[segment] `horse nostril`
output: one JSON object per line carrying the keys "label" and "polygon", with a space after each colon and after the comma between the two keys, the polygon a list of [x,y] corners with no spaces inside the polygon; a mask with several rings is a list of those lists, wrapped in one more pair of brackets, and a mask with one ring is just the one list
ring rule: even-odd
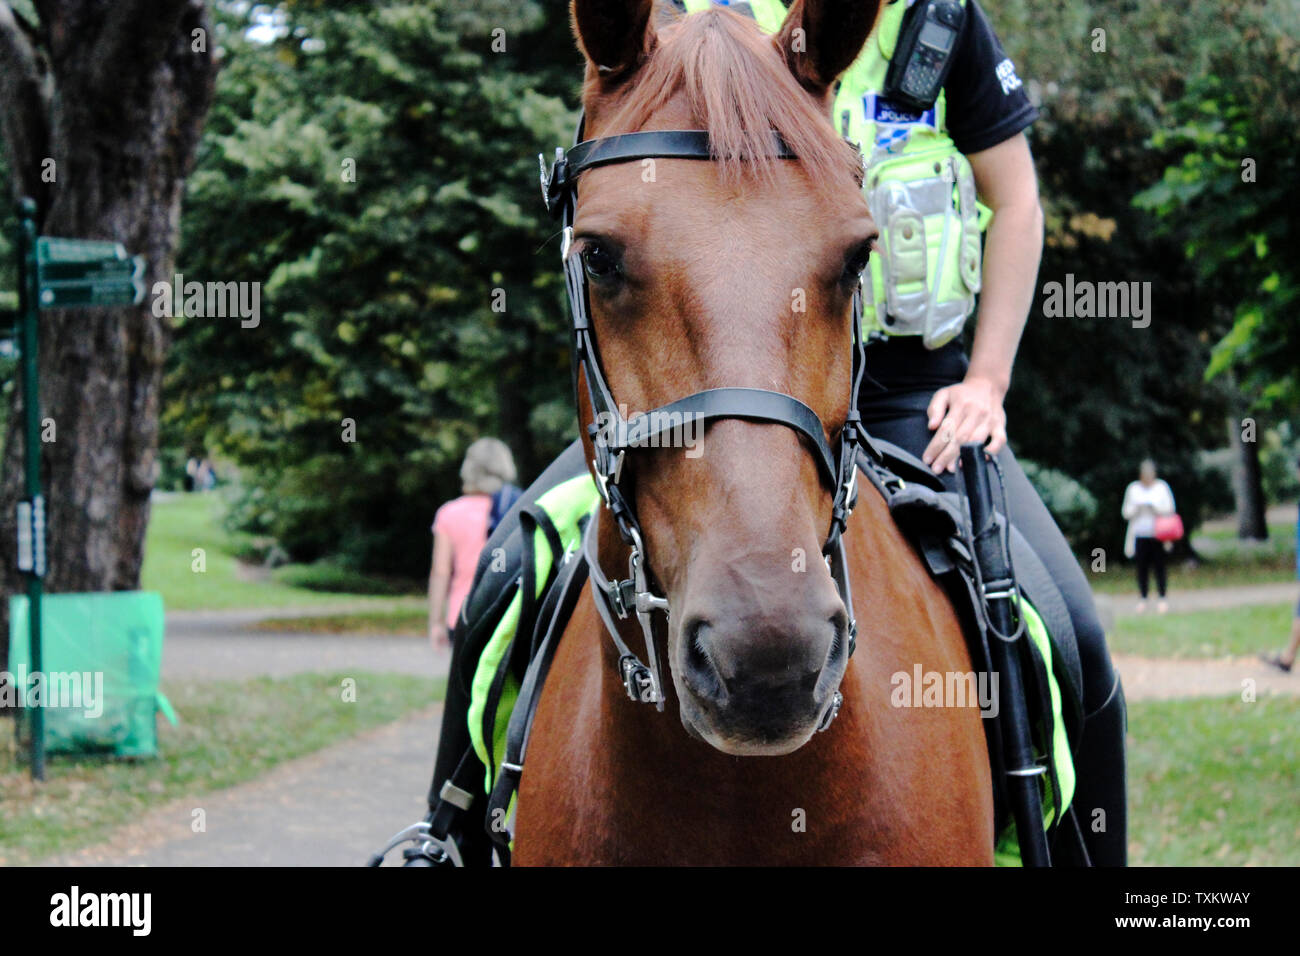
{"label": "horse nostril", "polygon": [[848,629],[849,625],[847,613],[842,607],[828,618],[828,622],[832,629],[832,639],[830,649],[827,658],[827,662],[833,662],[837,661],[842,651],[850,650]]}
{"label": "horse nostril", "polygon": [[721,694],[723,688],[716,668],[708,652],[706,645],[711,626],[708,620],[701,618],[694,618],[685,625],[682,636],[684,644],[684,659],[689,683],[696,692],[702,696],[712,696]]}

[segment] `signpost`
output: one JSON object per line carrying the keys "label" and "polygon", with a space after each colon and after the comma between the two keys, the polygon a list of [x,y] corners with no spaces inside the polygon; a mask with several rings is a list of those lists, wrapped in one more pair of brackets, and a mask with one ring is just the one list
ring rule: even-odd
{"label": "signpost", "polygon": [[[129,305],[143,302],[145,261],[139,256],[129,257],[120,242],[37,237],[35,201],[23,199],[20,204],[17,242],[19,302],[14,339],[21,359],[21,375],[24,415],[25,499],[17,505],[18,545],[18,568],[27,574],[28,613],[30,626],[30,673],[42,673],[41,640],[41,600],[46,564],[45,531],[45,505],[40,482],[40,417],[37,354],[38,313],[40,309]],[[32,779],[44,780],[44,716],[42,706],[34,706],[31,715]]]}
{"label": "signpost", "polygon": [[144,294],[143,276],[145,263],[141,256],[128,257],[121,243],[41,237],[36,240],[36,258],[39,281],[39,307],[44,308],[58,308],[82,306],[100,307],[139,304]]}

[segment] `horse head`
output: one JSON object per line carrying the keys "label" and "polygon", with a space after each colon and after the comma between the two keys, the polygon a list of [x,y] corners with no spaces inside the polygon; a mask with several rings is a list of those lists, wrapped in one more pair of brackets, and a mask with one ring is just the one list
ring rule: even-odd
{"label": "horse head", "polygon": [[[835,132],[829,114],[833,83],[855,59],[873,27],[879,3],[860,0],[796,0],[778,34],[769,38],[752,21],[722,7],[671,21],[658,15],[651,0],[574,0],[572,22],[587,65],[583,96],[585,136],[590,139],[646,130],[706,130],[713,162],[658,157],[583,171],[569,254],[582,264],[599,361],[611,393],[630,416],[712,388],[754,388],[790,396],[813,410],[832,448],[850,410],[853,299],[876,233],[860,187],[861,159]],[[643,532],[648,572],[668,603],[667,655],[681,720],[689,733],[730,755],[785,754],[802,746],[826,720],[846,670],[851,644],[848,613],[824,556],[835,490],[806,435],[781,423],[732,416],[713,419],[684,448],[636,448],[625,463],[627,494]],[[605,522],[600,541],[601,563],[613,568],[628,552]],[[581,421],[591,423],[597,414],[579,387]],[[773,153],[774,130],[798,161]]]}

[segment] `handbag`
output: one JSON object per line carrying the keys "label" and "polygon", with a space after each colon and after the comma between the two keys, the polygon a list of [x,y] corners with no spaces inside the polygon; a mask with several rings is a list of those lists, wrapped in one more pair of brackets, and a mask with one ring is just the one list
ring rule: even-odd
{"label": "handbag", "polygon": [[1155,518],[1154,531],[1154,537],[1158,540],[1164,542],[1170,542],[1182,539],[1184,535],[1184,527],[1181,517],[1175,513],[1168,515],[1160,515]]}

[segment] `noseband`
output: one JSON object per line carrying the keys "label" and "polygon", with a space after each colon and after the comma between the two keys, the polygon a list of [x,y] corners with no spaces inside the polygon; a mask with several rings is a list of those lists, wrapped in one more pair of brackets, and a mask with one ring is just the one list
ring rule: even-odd
{"label": "noseband", "polygon": [[[628,449],[643,447],[688,418],[700,420],[741,419],[785,425],[809,440],[821,476],[834,491],[830,526],[822,552],[847,612],[849,654],[855,649],[857,631],[842,533],[857,497],[857,452],[870,445],[856,407],[865,362],[860,283],[852,298],[853,354],[849,410],[833,451],[821,420],[810,407],[790,395],[770,390],[734,387],[703,390],[628,420],[622,417],[602,371],[590,317],[587,277],[579,256],[570,257],[578,176],[587,169],[650,158],[713,160],[707,130],[637,131],[578,143],[566,152],[558,148],[550,171],[539,154],[543,195],[550,214],[560,217],[564,228],[561,252],[572,316],[572,368],[576,401],[578,372],[582,371],[595,421],[587,427],[594,451],[592,466],[599,492],[630,549],[628,578],[610,581],[601,569],[596,555],[594,517],[585,531],[583,546],[595,595],[597,609],[618,650],[620,676],[631,699],[653,703],[662,712],[665,696],[652,627],[652,613],[669,611],[667,599],[651,592],[648,582],[644,539],[632,505],[622,488]],[[643,632],[649,664],[644,663],[622,640],[615,621],[634,613]],[[776,158],[797,159],[774,130],[771,147]],[[818,730],[826,730],[840,709],[842,696],[838,690]]]}

